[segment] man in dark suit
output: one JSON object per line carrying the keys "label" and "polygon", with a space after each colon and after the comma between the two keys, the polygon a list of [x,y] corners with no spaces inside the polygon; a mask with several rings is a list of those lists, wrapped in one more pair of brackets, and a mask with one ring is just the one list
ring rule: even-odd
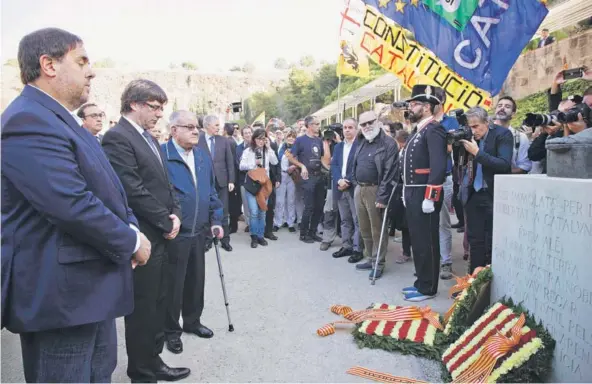
{"label": "man in dark suit", "polygon": [[102,141],[103,135],[99,133],[103,130],[103,119],[105,118],[105,114],[96,104],[92,103],[88,103],[81,106],[78,110],[77,115],[82,121],[82,127],[89,131],[97,140],[100,144]]}
{"label": "man in dark suit", "polygon": [[[222,248],[229,252],[234,248],[230,245],[229,226],[229,192],[234,191],[235,185],[235,159],[233,156],[230,142],[227,138],[219,135],[220,127],[219,117],[212,115],[208,115],[203,118],[203,132],[201,133],[198,146],[211,155],[216,179],[216,187],[219,199],[221,200],[224,208],[224,216],[223,220],[224,236],[221,241]],[[212,245],[213,237],[209,234],[207,240],[206,249],[210,249]]]}
{"label": "man in dark suit", "polygon": [[[281,167],[279,162],[275,165],[269,164],[270,172],[270,179],[272,183],[272,191],[268,199],[267,206],[265,225],[264,237],[271,240],[277,240],[278,238],[274,233],[274,221],[276,202],[276,191],[280,184],[281,180]],[[275,153],[278,158],[280,157],[278,151],[280,142],[279,144],[275,138],[275,132],[277,132],[276,126],[279,126],[279,119],[275,118],[271,118],[266,128],[267,136],[270,141],[270,147]],[[276,232],[279,228],[275,228]]]}
{"label": "man in dark suit", "polygon": [[238,179],[239,175],[239,163],[240,159],[237,159],[237,143],[234,138],[235,124],[226,122],[224,125],[224,137],[229,141],[233,158],[235,161],[235,178],[233,183],[235,187],[233,191],[229,193],[229,234],[236,233],[238,229],[238,220],[241,214],[241,198]]}
{"label": "man in dark suit", "polygon": [[461,140],[466,151],[470,154],[468,163],[464,170],[460,194],[465,208],[467,227],[467,236],[470,248],[470,274],[477,267],[490,264],[492,236],[494,184],[494,174],[511,174],[511,169],[513,150],[513,135],[509,130],[489,122],[487,111],[480,107],[473,107],[466,112],[467,121],[473,133],[472,141]]}
{"label": "man in dark suit", "polygon": [[541,30],[541,37],[539,43],[538,48],[541,48],[551,44],[555,41],[554,37],[549,35],[549,30],[546,28]]}
{"label": "man in dark suit", "polygon": [[343,128],[344,140],[335,146],[331,164],[331,175],[333,199],[336,201],[341,219],[341,228],[342,248],[333,254],[334,259],[349,256],[349,263],[356,263],[362,260],[363,256],[360,247],[360,236],[356,210],[354,202],[354,188],[352,183],[353,177],[353,167],[354,159],[358,144],[356,139],[357,133],[357,121],[351,117],[343,121]]}
{"label": "man in dark suit", "polygon": [[150,256],[150,242],[138,229],[138,223],[127,203],[124,189],[95,138],[81,126],[81,121],[73,112],[88,99],[91,80],[94,76],[82,40],[68,32],[53,27],[31,33],[20,41],[18,56],[24,90],[2,114],[2,327],[20,334],[25,381],[30,382],[110,382],[112,373],[117,363],[117,342],[115,318],[129,314],[133,309],[132,268],[143,269]]}
{"label": "man in dark suit", "polygon": [[117,125],[108,130],[103,139],[103,148],[125,189],[130,205],[137,217],[142,231],[146,234],[152,245],[152,257],[145,267],[136,269],[134,273],[134,292],[135,308],[133,313],[125,318],[126,344],[128,355],[127,375],[134,381],[153,382],[157,380],[174,381],[188,376],[190,372],[188,368],[171,368],[164,363],[160,357],[164,344],[164,324],[167,305],[166,300],[168,253],[169,241],[176,237],[180,228],[180,208],[169,180],[166,164],[158,143],[149,132],[162,116],[164,105],[167,101],[167,96],[160,86],[149,80],[140,79],[130,82],[126,87],[121,98],[121,110],[122,117]]}
{"label": "man in dark suit", "polygon": [[[205,248],[206,234],[214,233],[216,228],[219,232],[218,237],[224,236],[221,224],[223,213],[222,204],[216,194],[214,173],[211,160],[208,154],[196,146],[198,142],[197,120],[194,114],[188,111],[174,111],[169,120],[172,137],[166,144],[162,144],[162,150],[165,154],[168,171],[177,196],[181,203],[182,223],[179,235],[171,242],[168,269],[169,270],[167,300],[168,306],[165,326],[167,349],[176,354],[183,352],[181,336],[183,330],[203,338],[212,338],[214,333],[200,322],[204,306],[205,260]],[[178,324],[181,311],[183,318],[183,328]]]}

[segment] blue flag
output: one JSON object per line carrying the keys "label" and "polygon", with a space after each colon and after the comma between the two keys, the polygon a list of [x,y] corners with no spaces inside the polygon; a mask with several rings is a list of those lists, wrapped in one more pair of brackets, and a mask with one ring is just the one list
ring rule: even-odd
{"label": "blue flag", "polygon": [[[508,74],[523,49],[535,33],[548,12],[547,8],[538,0],[479,0],[473,14],[467,22],[452,22],[454,17],[459,15],[459,10],[471,10],[471,7],[459,8],[451,3],[459,3],[463,0],[439,0],[445,5],[442,10],[435,7],[433,1],[425,0],[430,6],[419,0],[362,0],[367,4],[409,31],[413,32],[416,41],[430,50],[458,74],[476,86],[494,95],[499,93]],[[364,24],[380,28],[380,24],[368,19],[375,16],[367,11]],[[446,15],[446,11],[457,12],[452,15]]]}

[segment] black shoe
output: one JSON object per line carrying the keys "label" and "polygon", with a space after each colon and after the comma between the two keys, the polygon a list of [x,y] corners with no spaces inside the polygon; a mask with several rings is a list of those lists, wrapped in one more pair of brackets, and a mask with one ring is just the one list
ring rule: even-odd
{"label": "black shoe", "polygon": [[289,227],[289,232],[291,233],[295,233],[296,231],[297,230],[293,227]]}
{"label": "black shoe", "polygon": [[265,232],[264,237],[274,241],[278,239],[277,235],[276,237],[271,231],[270,233],[266,233]]}
{"label": "black shoe", "polygon": [[374,265],[373,264],[372,262],[368,261],[367,262],[359,264],[356,265],[356,270],[361,271],[368,271],[373,270]]}
{"label": "black shoe", "polygon": [[258,246],[258,241],[256,236],[251,236],[251,247],[253,248],[257,248]]}
{"label": "black shoe", "polygon": [[205,252],[207,252],[212,248],[213,244],[212,242],[207,242],[205,246]]}
{"label": "black shoe", "polygon": [[315,242],[310,236],[304,235],[300,235],[300,241],[310,244]]}
{"label": "black shoe", "polygon": [[266,246],[268,245],[267,241],[263,238],[258,238],[257,240],[258,244],[263,245],[261,246]]}
{"label": "black shoe", "polygon": [[287,223],[283,223],[282,226],[283,228],[287,228],[288,226],[288,224]]}
{"label": "black shoe", "polygon": [[322,237],[319,236],[315,234],[316,235],[312,235],[309,237],[313,239],[313,240],[317,242],[321,242],[323,241]]}
{"label": "black shoe", "polygon": [[394,237],[395,235],[395,229],[390,229],[388,235],[390,237]]}
{"label": "black shoe", "polygon": [[353,252],[353,255],[348,258],[348,262],[351,263],[357,263],[363,259],[363,254],[360,252]]}
{"label": "black shoe", "polygon": [[349,248],[343,248],[343,247],[338,251],[333,253],[332,256],[335,258],[339,258],[352,255],[354,254],[353,250]]}
{"label": "black shoe", "polygon": [[452,227],[450,228],[456,229],[460,228],[464,228],[464,223],[459,222],[450,226]]}
{"label": "black shoe", "polygon": [[221,243],[221,247],[228,252],[231,252],[233,249],[231,245],[229,243],[225,242],[223,243]]}
{"label": "black shoe", "polygon": [[250,228],[248,224],[247,226],[246,226],[244,231],[247,233],[251,232],[250,231]]}
{"label": "black shoe", "polygon": [[272,231],[275,232],[279,231],[279,227],[277,226],[273,226]]}
{"label": "black shoe", "polygon": [[167,365],[163,361],[159,366],[154,369],[154,373],[157,381],[177,381],[188,377],[191,372],[189,368],[172,368]]}
{"label": "black shoe", "polygon": [[166,342],[166,346],[169,351],[175,354],[179,354],[183,352],[183,344],[180,338],[173,338],[175,339],[167,340]]}
{"label": "black shoe", "polygon": [[196,335],[201,338],[211,338],[215,335],[214,334],[210,329],[205,326],[199,323],[196,327],[186,328],[183,329],[184,332],[191,333]]}

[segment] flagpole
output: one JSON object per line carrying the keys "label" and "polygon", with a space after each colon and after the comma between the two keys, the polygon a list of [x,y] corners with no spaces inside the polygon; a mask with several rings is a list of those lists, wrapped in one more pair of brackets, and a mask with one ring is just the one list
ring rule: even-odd
{"label": "flagpole", "polygon": [[342,78],[341,73],[338,78],[337,98],[337,105],[338,117],[338,121],[336,122],[342,123],[342,117],[340,105],[340,94],[341,76]]}

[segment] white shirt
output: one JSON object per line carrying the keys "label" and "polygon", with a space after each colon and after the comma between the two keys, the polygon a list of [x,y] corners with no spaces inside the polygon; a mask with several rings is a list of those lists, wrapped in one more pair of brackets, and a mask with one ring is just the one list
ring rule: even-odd
{"label": "white shirt", "polygon": [[348,143],[346,139],[344,142],[343,155],[342,164],[342,168],[341,172],[342,174],[342,178],[345,179],[347,174],[347,164],[350,152],[353,145],[355,139]]}
{"label": "white shirt", "polygon": [[211,136],[207,133],[205,133],[205,137],[208,148],[210,152],[210,154],[212,153],[211,146],[211,138],[215,137],[216,136]]}
{"label": "white shirt", "polygon": [[187,165],[189,167],[193,180],[194,184],[197,185],[196,178],[195,163],[193,149],[187,150],[178,145],[178,144],[173,138],[173,144],[181,157]]}
{"label": "white shirt", "polygon": [[[248,171],[257,168],[256,161],[256,157],[255,152],[250,148],[252,147],[247,147],[244,151],[240,161],[239,169],[242,171]],[[266,170],[268,177],[269,175],[269,164],[275,165],[279,164],[276,156],[274,151],[266,149],[265,156],[265,162],[264,166]]]}
{"label": "white shirt", "polygon": [[[513,146],[512,167],[521,169],[528,173],[532,167],[532,163],[528,156],[528,150],[530,146],[530,142],[525,134],[517,131],[517,130],[510,126],[509,129],[513,136]],[[516,148],[516,143],[518,140],[518,148]]]}

